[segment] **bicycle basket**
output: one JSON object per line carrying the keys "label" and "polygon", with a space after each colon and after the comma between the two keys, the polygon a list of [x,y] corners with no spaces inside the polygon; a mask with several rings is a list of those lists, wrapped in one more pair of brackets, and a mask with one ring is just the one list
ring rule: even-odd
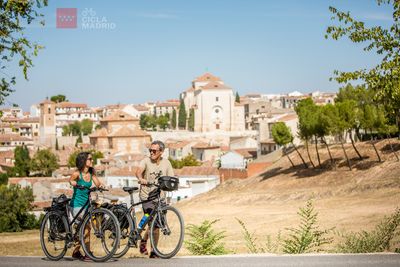
{"label": "bicycle basket", "polygon": [[158,182],[160,186],[161,190],[166,191],[174,191],[178,189],[179,181],[179,179],[174,177],[167,176],[163,176],[158,179]]}
{"label": "bicycle basket", "polygon": [[51,209],[53,210],[62,211],[66,211],[66,206],[70,199],[64,194],[61,194],[61,195],[52,199]]}
{"label": "bicycle basket", "polygon": [[126,204],[121,204],[119,205],[115,205],[115,206],[112,210],[112,211],[116,217],[117,217],[120,224],[120,227],[121,231],[129,228],[129,222],[127,218],[126,217],[126,211],[127,209]]}

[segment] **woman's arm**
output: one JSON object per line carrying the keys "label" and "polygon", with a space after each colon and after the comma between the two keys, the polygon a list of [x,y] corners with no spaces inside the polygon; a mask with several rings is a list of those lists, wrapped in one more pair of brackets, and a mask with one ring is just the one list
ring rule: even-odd
{"label": "woman's arm", "polygon": [[92,178],[95,185],[95,186],[99,188],[100,187],[105,187],[105,186],[96,175],[93,174]]}
{"label": "woman's arm", "polygon": [[79,177],[79,172],[76,172],[72,173],[70,178],[69,181],[70,185],[74,187],[77,185],[77,181]]}

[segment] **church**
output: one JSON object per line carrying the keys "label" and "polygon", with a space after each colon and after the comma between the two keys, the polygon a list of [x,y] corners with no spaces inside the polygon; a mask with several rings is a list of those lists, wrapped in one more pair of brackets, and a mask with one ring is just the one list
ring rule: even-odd
{"label": "church", "polygon": [[235,102],[235,96],[233,90],[228,86],[219,78],[209,73],[205,73],[192,81],[192,85],[180,95],[184,101],[187,114],[190,114],[190,109],[194,109],[194,131],[197,132],[225,131],[244,131],[245,127],[244,112],[244,105]]}

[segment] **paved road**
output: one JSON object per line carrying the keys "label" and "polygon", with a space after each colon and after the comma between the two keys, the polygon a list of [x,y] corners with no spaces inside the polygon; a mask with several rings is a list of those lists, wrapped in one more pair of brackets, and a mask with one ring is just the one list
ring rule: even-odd
{"label": "paved road", "polygon": [[0,257],[0,266],[5,266],[9,267],[20,266],[26,267],[66,266],[70,267],[75,266],[133,266],[152,266],[175,267],[185,266],[202,267],[213,266],[211,267],[256,266],[294,266],[298,267],[307,266],[307,267],[314,266],[377,266],[381,267],[386,266],[400,266],[400,254],[374,254],[352,255],[311,255],[289,256],[253,255],[240,255],[200,257],[179,257],[167,260],[155,259],[134,258],[128,259],[122,259],[105,263],[80,262],[68,257],[58,262],[52,262],[40,257]]}

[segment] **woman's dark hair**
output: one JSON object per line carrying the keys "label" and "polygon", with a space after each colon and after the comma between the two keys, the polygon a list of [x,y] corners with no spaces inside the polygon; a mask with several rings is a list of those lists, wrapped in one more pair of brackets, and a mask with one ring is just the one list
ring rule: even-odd
{"label": "woman's dark hair", "polygon": [[86,165],[86,160],[87,162],[88,156],[91,154],[88,152],[81,152],[77,155],[76,160],[76,167],[77,167],[79,171],[83,171]]}

